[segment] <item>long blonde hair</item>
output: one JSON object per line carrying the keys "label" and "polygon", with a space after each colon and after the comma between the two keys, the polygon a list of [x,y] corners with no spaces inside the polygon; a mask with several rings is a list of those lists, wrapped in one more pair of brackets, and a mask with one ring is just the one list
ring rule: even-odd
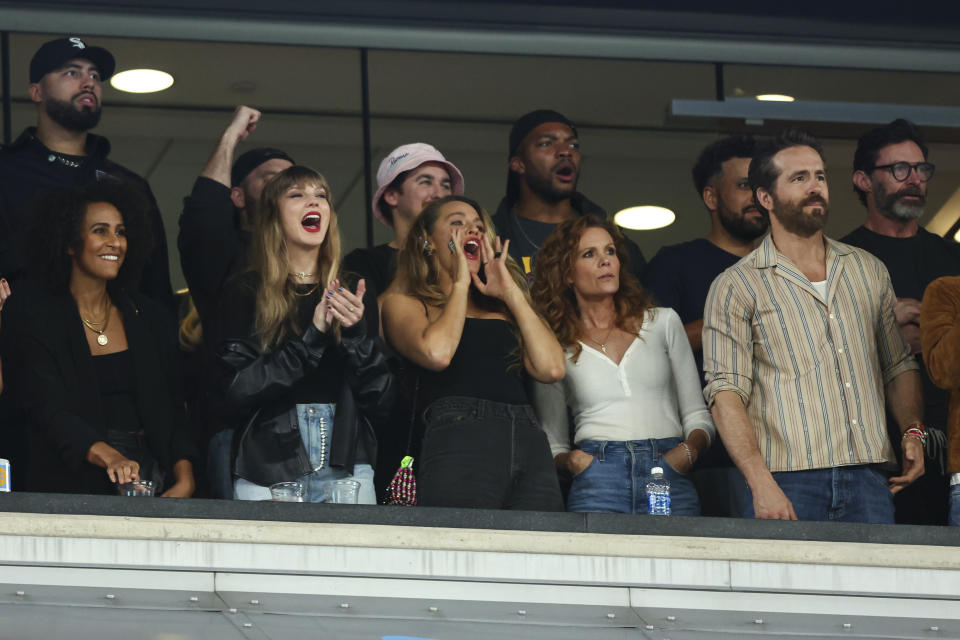
{"label": "long blonde hair", "polygon": [[[256,287],[254,330],[262,349],[273,348],[288,335],[301,333],[303,328],[299,326],[297,309],[299,299],[295,293],[295,284],[289,277],[288,253],[280,213],[279,202],[289,189],[296,186],[305,189],[318,186],[325,190],[330,204],[330,222],[318,256],[317,269],[323,287],[327,290],[338,276],[341,254],[341,241],[330,187],[324,176],[309,167],[294,165],[272,177],[264,187],[257,210],[250,256],[250,270],[259,275]],[[339,335],[339,326],[334,326],[334,332]]]}
{"label": "long blonde hair", "polygon": [[[451,202],[462,202],[475,210],[482,220],[485,234],[493,247],[496,235],[494,225],[488,213],[476,201],[460,195],[452,195],[430,202],[415,220],[398,255],[396,281],[401,292],[419,299],[429,305],[441,307],[446,304],[448,296],[439,286],[439,262],[434,255],[434,251],[446,251],[447,247],[432,247],[427,240],[433,232],[443,206]],[[506,264],[510,274],[530,303],[527,281],[515,260],[507,254]],[[472,300],[484,309],[500,311],[511,317],[506,305],[494,299],[480,295],[471,287]]]}

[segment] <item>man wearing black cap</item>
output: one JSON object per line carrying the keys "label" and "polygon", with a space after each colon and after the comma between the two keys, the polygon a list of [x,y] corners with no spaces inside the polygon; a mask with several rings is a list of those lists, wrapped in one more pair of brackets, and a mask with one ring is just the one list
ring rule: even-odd
{"label": "man wearing black cap", "polygon": [[230,276],[242,271],[247,266],[246,253],[260,195],[269,178],[294,164],[293,160],[283,151],[267,148],[252,149],[233,160],[236,144],[245,140],[257,126],[262,113],[247,106],[239,106],[220,138],[190,194],[185,198],[178,238],[182,268],[203,329],[204,345],[197,388],[192,391],[194,422],[201,424],[207,439],[206,479],[210,497],[228,499],[233,495],[231,471],[231,449],[233,430],[225,427],[232,420],[222,414],[222,400],[215,385],[214,360],[210,357],[218,342],[216,335],[218,293]]}
{"label": "man wearing black cap", "polygon": [[178,239],[182,269],[202,323],[209,326],[208,320],[215,311],[217,296],[228,277],[246,267],[246,254],[256,206],[264,186],[269,178],[294,164],[293,160],[283,151],[267,148],[258,148],[247,151],[234,162],[233,157],[237,144],[245,140],[257,126],[261,116],[260,111],[241,105],[235,110],[232,120],[223,133],[189,195],[185,198]]}
{"label": "man wearing black cap", "polygon": [[[536,110],[524,115],[513,124],[509,139],[507,194],[500,204],[493,221],[500,236],[511,240],[509,251],[528,275],[532,272],[534,256],[544,241],[559,223],[585,214],[606,215],[604,210],[576,190],[581,164],[580,145],[576,127],[560,113],[550,110]],[[645,264],[645,260],[638,246],[627,238],[627,246],[630,258],[629,270],[639,277]]]}
{"label": "man wearing black cap", "polygon": [[141,192],[150,202],[154,249],[141,278],[140,291],[171,307],[173,303],[165,235],[161,216],[148,183],[140,176],[108,159],[110,145],[106,138],[87,132],[98,124],[101,113],[102,83],[113,74],[115,67],[114,57],[105,48],[89,46],[77,36],[46,42],[31,59],[29,95],[38,110],[37,126],[28,128],[11,145],[0,151],[0,275],[16,281],[22,274],[25,252],[29,250],[22,235],[34,198],[47,189],[107,180],[120,181]]}

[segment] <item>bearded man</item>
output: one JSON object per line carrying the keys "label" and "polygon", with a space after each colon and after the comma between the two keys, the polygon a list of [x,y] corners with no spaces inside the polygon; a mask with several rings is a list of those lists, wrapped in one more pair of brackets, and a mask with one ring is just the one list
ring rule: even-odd
{"label": "bearded man", "polygon": [[[880,259],[888,269],[896,296],[896,319],[914,354],[920,353],[920,302],[928,285],[938,277],[960,275],[960,264],[955,243],[929,232],[919,224],[925,212],[928,182],[933,178],[935,165],[928,161],[928,151],[919,129],[909,121],[898,119],[884,126],[870,130],[859,139],[854,158],[852,180],[854,189],[867,211],[866,222],[841,240],[846,243],[865,249]],[[896,522],[900,523],[946,525],[948,489],[944,471],[945,426],[948,414],[947,394],[933,384],[921,362],[926,419],[929,425],[930,445],[927,449],[927,474],[916,484],[897,496]],[[900,456],[899,444],[894,437],[896,454]],[[890,424],[890,434],[896,434],[896,425]]]}
{"label": "bearded man", "polygon": [[[681,318],[697,364],[698,371],[702,371],[703,357],[701,340],[704,306],[709,289],[715,278],[753,250],[758,239],[766,233],[769,227],[768,215],[756,206],[748,180],[748,170],[757,142],[751,135],[733,135],[713,141],[701,151],[692,170],[693,183],[710,217],[710,232],[706,237],[664,247],[651,260],[644,273],[644,284],[653,294],[659,305],[673,308]],[[698,490],[703,516],[738,517],[744,509],[741,503],[743,480],[730,458],[721,438],[717,438],[698,460],[692,478]]]}
{"label": "bearded man", "polygon": [[125,184],[144,195],[150,204],[154,248],[143,272],[139,286],[140,291],[173,309],[174,303],[170,280],[166,239],[161,216],[148,183],[135,173],[108,159],[110,145],[105,137],[87,133],[100,122],[103,84],[114,73],[115,59],[105,48],[87,45],[79,36],[49,41],[41,46],[31,60],[29,94],[37,113],[37,125],[26,129],[13,143],[0,151],[0,275],[14,282],[22,277],[24,254],[30,248],[24,244],[23,234],[35,198],[47,189],[109,180]]}
{"label": "bearded man", "polygon": [[[704,394],[731,457],[746,479],[743,517],[883,523],[894,522],[893,495],[923,475],[925,434],[920,383],[916,362],[896,324],[893,289],[885,266],[866,251],[829,239],[822,233],[829,215],[829,189],[820,144],[810,133],[789,129],[774,139],[759,143],[747,173],[757,206],[769,213],[771,231],[752,252],[714,280],[706,301],[703,334],[705,386]],[[904,453],[901,471],[894,476],[894,458],[884,413],[885,404],[895,418]]]}

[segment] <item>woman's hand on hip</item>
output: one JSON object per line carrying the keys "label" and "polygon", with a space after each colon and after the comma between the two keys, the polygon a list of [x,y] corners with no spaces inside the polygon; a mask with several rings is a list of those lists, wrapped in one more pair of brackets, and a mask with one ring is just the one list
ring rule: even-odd
{"label": "woman's hand on hip", "polygon": [[579,449],[574,449],[569,452],[567,457],[566,464],[567,470],[574,476],[584,471],[594,460],[596,457]]}

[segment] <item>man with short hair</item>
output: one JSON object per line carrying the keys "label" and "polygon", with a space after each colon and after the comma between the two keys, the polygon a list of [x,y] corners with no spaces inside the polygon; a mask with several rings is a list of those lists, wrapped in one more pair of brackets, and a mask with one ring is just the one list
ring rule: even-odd
{"label": "man with short hair", "polygon": [[[575,126],[564,115],[552,110],[537,110],[526,114],[514,122],[509,137],[507,193],[493,218],[498,234],[505,240],[510,239],[509,252],[526,274],[532,273],[535,256],[541,245],[559,223],[588,213],[606,217],[602,208],[577,191],[581,161],[579,136]],[[639,278],[646,263],[638,246],[627,237],[626,242],[630,261],[629,270]]]}
{"label": "man with short hair", "polygon": [[[427,143],[418,142],[398,146],[381,161],[377,173],[377,190],[372,199],[372,208],[378,219],[393,231],[395,237],[388,243],[372,247],[355,249],[344,258],[344,271],[353,272],[366,279],[368,290],[378,295],[386,291],[395,276],[397,255],[417,217],[428,203],[449,195],[463,195],[464,179],[459,169],[445,158],[441,152]],[[404,369],[400,359],[392,359],[398,383],[403,391],[386,421],[373,425],[378,441],[374,483],[378,496],[382,499],[404,455],[419,456],[420,426],[413,417],[416,412],[416,375]],[[375,308],[371,317],[367,313],[367,329],[372,333],[379,333],[379,316]]]}
{"label": "man with short hair", "polygon": [[373,212],[382,223],[393,231],[395,237],[388,243],[368,248],[357,248],[344,258],[344,268],[361,276],[366,279],[368,288],[373,285],[378,295],[383,293],[392,281],[396,270],[396,257],[415,219],[428,203],[448,195],[462,195],[464,191],[464,179],[458,168],[446,159],[441,152],[429,144],[418,142],[399,146],[383,159],[377,171],[378,188],[372,200]]}
{"label": "man with short hair", "polygon": [[[702,333],[704,306],[711,283],[722,272],[752,251],[758,238],[765,234],[769,226],[768,216],[758,208],[754,202],[747,175],[756,142],[752,136],[740,134],[717,139],[702,150],[692,170],[694,185],[710,215],[711,224],[709,236],[662,248],[648,264],[644,273],[645,284],[659,304],[676,310],[684,324],[699,369],[702,373]],[[719,437],[697,462],[694,481],[700,494],[702,513],[709,516],[738,517],[742,512],[740,487],[743,483]]]}
{"label": "man with short hair", "polygon": [[256,129],[262,116],[261,111],[242,105],[237,107],[229,124],[223,132],[189,195],[184,200],[184,208],[180,218],[178,241],[182,269],[203,325],[208,328],[216,308],[219,293],[228,278],[246,268],[247,251],[256,213],[256,206],[264,186],[271,177],[294,164],[293,160],[285,151],[269,148],[256,148],[245,152],[234,161],[235,148]]}
{"label": "man with short hair", "polygon": [[262,115],[260,111],[243,105],[237,107],[228,125],[221,135],[189,195],[185,198],[178,236],[181,264],[203,331],[203,351],[193,360],[198,369],[197,384],[190,390],[191,420],[208,442],[205,479],[210,497],[230,500],[234,494],[231,468],[233,428],[229,428],[239,417],[223,415],[223,399],[216,384],[215,361],[211,356],[219,343],[217,313],[219,294],[230,277],[243,271],[247,266],[247,252],[256,215],[256,207],[265,184],[273,176],[294,164],[293,159],[283,151],[270,148],[256,148],[245,152],[234,161],[235,148],[256,129]]}
{"label": "man with short hair", "polygon": [[48,41],[31,58],[29,95],[37,110],[37,125],[26,129],[14,142],[0,152],[0,275],[15,281],[23,275],[25,251],[29,251],[29,242],[23,235],[33,202],[39,194],[51,188],[79,185],[108,180],[120,182],[142,193],[149,200],[154,249],[143,271],[139,286],[140,291],[172,309],[174,303],[170,280],[166,239],[161,216],[149,185],[143,178],[109,159],[110,145],[106,138],[88,132],[99,123],[101,114],[102,84],[114,73],[115,61],[107,49],[87,45],[79,36]]}
{"label": "man with short hair", "polygon": [[[818,140],[803,131],[787,130],[774,139],[758,145],[748,173],[756,204],[769,213],[771,232],[754,251],[714,280],[706,303],[703,336],[706,399],[730,454],[748,483],[745,517],[893,523],[893,496],[923,473],[923,409],[917,365],[895,322],[893,289],[884,265],[869,253],[824,237],[829,201],[826,173]],[[877,468],[894,460],[885,424],[884,402],[896,416],[903,437],[903,474],[888,479]]]}
{"label": "man with short hair", "polygon": [[[841,240],[868,251],[883,262],[889,272],[897,298],[895,310],[898,323],[914,354],[921,352],[920,321],[921,301],[927,286],[938,277],[960,275],[960,263],[955,254],[956,244],[924,229],[918,222],[924,213],[928,181],[933,177],[935,166],[928,161],[928,151],[920,132],[910,121],[899,119],[886,125],[870,130],[859,139],[853,162],[852,185],[867,212],[866,222]],[[921,360],[920,366],[929,436],[927,474],[895,499],[897,523],[943,525],[947,523],[948,485],[944,470],[946,436],[944,430],[948,417],[947,394],[932,383]],[[896,438],[897,428],[895,421],[887,419],[896,455],[901,456]]]}

